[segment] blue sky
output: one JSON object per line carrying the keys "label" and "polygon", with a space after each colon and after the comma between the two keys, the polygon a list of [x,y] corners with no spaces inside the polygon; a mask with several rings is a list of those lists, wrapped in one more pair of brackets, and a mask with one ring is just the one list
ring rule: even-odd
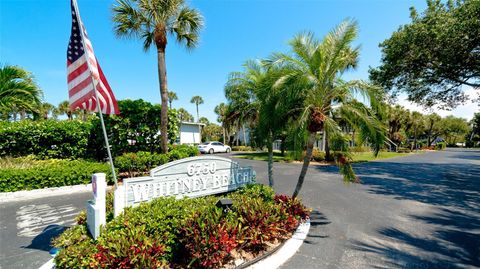
{"label": "blue sky", "polygon": [[[332,28],[346,18],[353,18],[358,21],[360,32],[356,43],[361,46],[360,66],[357,70],[346,74],[346,78],[368,79],[368,66],[377,66],[381,55],[377,44],[389,37],[401,24],[409,23],[409,7],[414,6],[421,10],[425,8],[425,1],[384,0],[370,1],[304,1],[270,0],[258,1],[201,0],[189,1],[190,5],[200,10],[206,22],[198,49],[189,52],[171,39],[167,48],[167,67],[168,87],[177,93],[180,99],[172,104],[177,108],[183,107],[195,116],[195,106],[189,102],[192,96],[201,95],[206,103],[200,106],[200,115],[215,121],[214,107],[224,100],[223,88],[229,72],[241,70],[241,64],[247,59],[267,57],[273,51],[288,51],[287,41],[295,34],[302,31],[312,31],[320,38]],[[66,78],[66,49],[70,32],[70,0],[0,0],[0,64],[19,65],[33,73],[44,92],[44,100],[55,105],[68,98]],[[160,103],[155,50],[144,53],[141,41],[115,38],[112,30],[111,9],[114,0],[77,0],[82,18],[91,39],[97,57],[117,98],[143,99],[155,103]],[[453,112],[459,116],[470,117],[470,111],[458,113]]]}

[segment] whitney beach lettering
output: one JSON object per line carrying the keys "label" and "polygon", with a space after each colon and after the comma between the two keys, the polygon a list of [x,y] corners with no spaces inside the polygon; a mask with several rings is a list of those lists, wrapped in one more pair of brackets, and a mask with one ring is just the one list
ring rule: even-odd
{"label": "whitney beach lettering", "polygon": [[255,182],[255,171],[250,167],[239,167],[238,163],[226,158],[211,156],[204,156],[202,157],[194,157],[180,160],[152,169],[149,177],[141,177],[125,179],[119,194],[124,197],[123,206],[134,206],[142,202],[149,201],[155,198],[166,196],[187,197],[196,197],[226,192],[234,190],[244,185]]}

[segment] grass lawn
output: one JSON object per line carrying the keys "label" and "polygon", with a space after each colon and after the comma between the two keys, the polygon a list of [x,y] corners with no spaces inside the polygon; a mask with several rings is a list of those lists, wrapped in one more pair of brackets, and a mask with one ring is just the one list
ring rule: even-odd
{"label": "grass lawn", "polygon": [[407,153],[387,152],[379,152],[378,156],[376,158],[372,152],[359,152],[357,153],[353,153],[353,162],[366,162],[374,160],[385,159],[389,158],[405,156],[413,153]]}
{"label": "grass lawn", "polygon": [[[232,155],[232,157],[233,157],[252,160],[267,161],[268,159],[268,153],[266,152],[253,152],[251,153],[244,153]],[[289,157],[287,153],[285,153],[285,156],[281,156],[281,152],[274,152],[273,155],[273,161],[276,162],[288,162],[293,161]]]}
{"label": "grass lawn", "polygon": [[[385,159],[389,158],[405,156],[412,153],[407,153],[385,152],[380,152],[376,158],[371,152],[360,152],[358,153],[353,153],[353,162],[366,162],[374,160]],[[268,152],[254,152],[252,153],[243,153],[236,155],[231,156],[233,157],[253,160],[268,161]],[[274,162],[289,162],[293,161],[291,157],[290,158],[286,152],[285,156],[281,156],[280,152],[274,152],[273,158]]]}

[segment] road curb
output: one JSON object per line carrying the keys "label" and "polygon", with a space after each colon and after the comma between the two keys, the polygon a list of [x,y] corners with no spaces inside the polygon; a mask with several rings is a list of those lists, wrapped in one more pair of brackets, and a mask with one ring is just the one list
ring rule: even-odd
{"label": "road curb", "polygon": [[92,188],[91,184],[86,184],[84,185],[78,185],[58,187],[40,189],[19,191],[15,192],[4,192],[0,193],[0,203],[15,202],[41,198],[55,196],[70,194],[86,192],[91,192]]}
{"label": "road curb", "polygon": [[247,267],[247,269],[274,269],[278,268],[292,257],[293,257],[300,247],[308,234],[310,227],[310,219],[301,224],[291,238],[286,241],[281,248],[280,248],[275,252],[267,257]]}

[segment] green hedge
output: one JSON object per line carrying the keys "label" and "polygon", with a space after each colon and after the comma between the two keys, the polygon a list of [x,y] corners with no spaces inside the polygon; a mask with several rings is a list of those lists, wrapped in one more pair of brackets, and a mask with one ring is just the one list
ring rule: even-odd
{"label": "green hedge", "polygon": [[164,164],[168,162],[176,160],[199,155],[198,147],[183,145],[176,146],[171,146],[168,154],[163,154],[153,153],[142,151],[135,153],[126,153],[119,157],[115,158],[115,167],[118,169],[122,176],[133,177],[139,175],[148,173],[152,169],[156,167]]}
{"label": "green hedge", "polygon": [[435,150],[442,150],[446,149],[447,144],[445,143],[447,142],[439,142],[435,144]]}
{"label": "green hedge", "polygon": [[55,259],[55,268],[209,268],[217,268],[233,263],[235,253],[245,252],[258,253],[265,250],[271,243],[286,240],[292,233],[300,222],[308,218],[309,210],[304,207],[299,200],[282,195],[275,195],[271,188],[261,185],[251,185],[226,195],[233,200],[233,207],[227,213],[214,205],[220,197],[212,196],[191,199],[159,198],[132,208],[126,208],[123,214],[108,222],[97,240],[93,240],[89,235],[85,224],[84,217],[80,218],[79,224],[67,230],[53,241],[54,246],[61,249]]}
{"label": "green hedge", "polygon": [[44,188],[49,187],[56,187],[81,184],[86,184],[90,183],[92,174],[102,172],[107,174],[107,180],[112,181],[109,164],[91,162],[80,160],[59,160],[55,159],[47,160],[34,160],[31,158],[10,158],[8,159],[0,159],[0,192],[11,192],[21,190],[27,190]]}
{"label": "green hedge", "polygon": [[8,156],[15,157],[33,154],[41,158],[69,158],[76,159],[85,157],[87,153],[87,146],[89,142],[89,138],[92,125],[88,122],[74,121],[58,121],[54,120],[38,121],[23,120],[18,122],[0,122],[0,156]]}
{"label": "green hedge", "polygon": [[233,146],[232,149],[232,151],[253,151],[252,147],[248,146]]}

